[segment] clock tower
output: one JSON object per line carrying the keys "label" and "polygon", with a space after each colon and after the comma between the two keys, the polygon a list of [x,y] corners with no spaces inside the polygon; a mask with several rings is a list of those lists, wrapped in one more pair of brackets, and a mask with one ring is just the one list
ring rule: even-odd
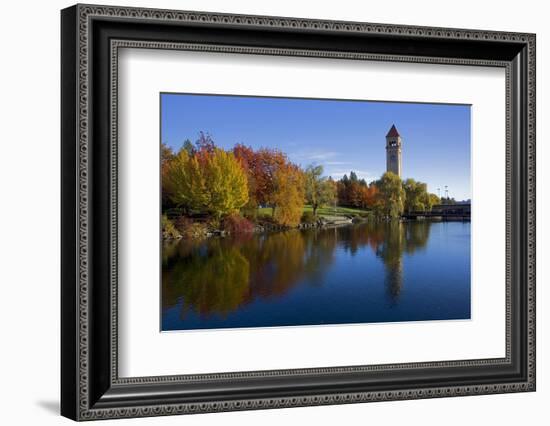
{"label": "clock tower", "polygon": [[402,162],[401,158],[402,154],[402,140],[400,135],[395,126],[393,124],[386,136],[386,146],[387,168],[387,172],[391,172],[401,177],[402,169]]}

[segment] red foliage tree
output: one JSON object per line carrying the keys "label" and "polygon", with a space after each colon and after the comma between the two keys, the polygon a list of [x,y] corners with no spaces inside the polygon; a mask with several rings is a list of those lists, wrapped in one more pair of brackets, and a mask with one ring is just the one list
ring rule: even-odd
{"label": "red foliage tree", "polygon": [[288,164],[288,160],[284,153],[276,149],[262,148],[256,151],[249,147],[237,143],[233,150],[234,155],[241,163],[243,167],[247,172],[249,177],[249,188],[250,190],[249,199],[254,200],[256,205],[273,205],[273,194],[275,190],[275,178],[277,170]]}

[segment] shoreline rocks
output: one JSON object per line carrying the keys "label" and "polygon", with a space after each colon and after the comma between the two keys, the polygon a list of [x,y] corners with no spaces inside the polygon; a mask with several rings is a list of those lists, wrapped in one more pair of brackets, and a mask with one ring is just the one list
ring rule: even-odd
{"label": "shoreline rocks", "polygon": [[[301,223],[294,227],[263,222],[255,224],[253,230],[246,234],[257,234],[287,231],[293,229],[303,230],[321,228],[331,228],[350,225],[359,223],[366,222],[368,218],[335,216],[333,217],[320,217],[313,222],[305,223]],[[232,234],[227,231],[219,229],[208,229],[203,232],[185,236],[180,235],[176,236],[172,236],[165,232],[161,233],[163,241],[177,241],[182,239],[197,240],[214,237],[227,237]]]}

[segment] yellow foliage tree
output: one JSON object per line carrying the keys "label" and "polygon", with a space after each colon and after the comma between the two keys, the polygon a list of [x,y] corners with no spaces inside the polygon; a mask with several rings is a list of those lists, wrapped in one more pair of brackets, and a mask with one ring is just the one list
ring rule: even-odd
{"label": "yellow foliage tree", "polygon": [[297,166],[287,163],[277,169],[275,175],[275,189],[273,194],[274,218],[279,224],[287,226],[295,226],[299,224],[302,215],[305,196],[305,178],[303,173]]}
{"label": "yellow foliage tree", "polygon": [[247,175],[232,153],[217,148],[210,152],[199,155],[191,155],[185,150],[181,150],[163,169],[163,189],[169,193],[173,202],[195,211],[211,214],[218,218],[225,214],[234,213],[247,203],[248,198]]}
{"label": "yellow foliage tree", "polygon": [[169,196],[174,203],[183,207],[196,210],[203,210],[207,204],[208,198],[205,177],[197,158],[189,154],[187,150],[181,149],[177,155],[163,165],[162,181],[163,191],[169,194]]}
{"label": "yellow foliage tree", "polygon": [[208,210],[215,216],[219,218],[223,215],[237,212],[242,207],[248,202],[248,185],[246,173],[241,165],[232,152],[227,152],[221,149],[216,148],[213,153],[206,156],[206,160],[204,164],[204,171],[206,186],[206,191],[208,198]]}

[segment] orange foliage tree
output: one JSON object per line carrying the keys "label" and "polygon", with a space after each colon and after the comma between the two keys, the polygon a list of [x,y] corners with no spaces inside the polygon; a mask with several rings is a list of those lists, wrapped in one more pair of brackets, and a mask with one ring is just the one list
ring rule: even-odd
{"label": "orange foliage tree", "polygon": [[378,188],[374,184],[368,185],[364,179],[358,179],[356,174],[352,171],[349,178],[346,174],[345,176],[337,182],[337,196],[339,205],[345,206],[367,208],[372,208],[377,201]]}
{"label": "orange foliage tree", "polygon": [[248,185],[248,202],[244,209],[251,211],[255,211],[259,205],[257,197],[258,197],[257,190],[257,183],[259,170],[259,166],[256,152],[250,147],[240,144],[236,144],[233,149],[233,154],[245,172],[246,172]]}

